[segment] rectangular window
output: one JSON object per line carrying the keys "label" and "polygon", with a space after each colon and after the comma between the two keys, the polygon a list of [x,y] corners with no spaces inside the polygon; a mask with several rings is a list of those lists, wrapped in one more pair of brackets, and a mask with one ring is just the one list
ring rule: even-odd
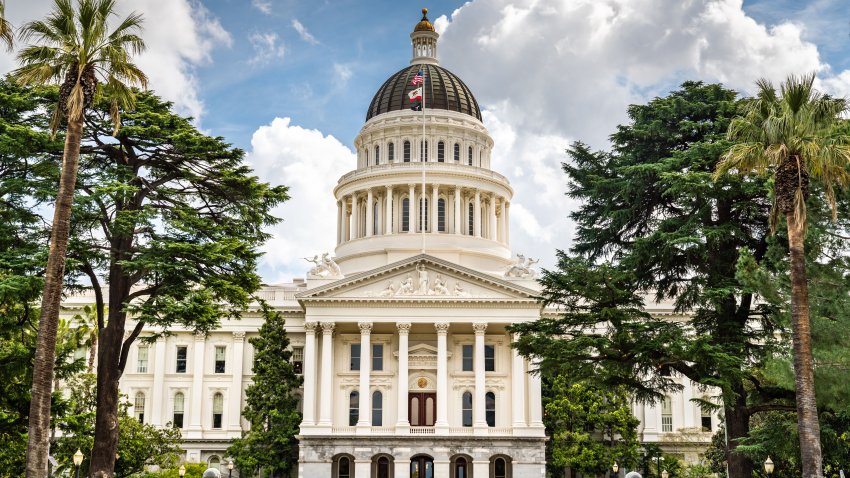
{"label": "rectangular window", "polygon": [[484,351],[485,371],[490,372],[495,371],[495,346],[491,345],[484,345]]}
{"label": "rectangular window", "polygon": [[701,419],[701,425],[702,431],[707,432],[711,432],[712,430],[712,419],[711,415],[702,414]]}
{"label": "rectangular window", "polygon": [[187,346],[177,346],[176,364],[175,373],[186,373],[187,365]]}
{"label": "rectangular window", "polygon": [[215,346],[215,373],[222,374],[220,373],[225,373],[226,353],[226,346]]}
{"label": "rectangular window", "polygon": [[138,354],[137,359],[137,373],[148,373],[148,366],[149,348],[147,344],[140,344],[137,350]]}
{"label": "rectangular window", "polygon": [[145,395],[141,392],[137,392],[134,402],[134,410],[136,417],[140,423],[144,423],[145,401]]}
{"label": "rectangular window", "polygon": [[359,371],[360,369],[361,348],[361,344],[350,344],[350,371]]}
{"label": "rectangular window", "polygon": [[473,345],[462,345],[462,371],[473,371]]}
{"label": "rectangular window", "polygon": [[394,142],[393,144],[392,142],[388,144],[388,162],[393,162],[394,160]]}
{"label": "rectangular window", "polygon": [[438,201],[438,232],[446,232],[446,203],[445,199],[440,198]]}
{"label": "rectangular window", "polygon": [[662,411],[662,432],[673,432],[672,419],[672,405],[670,397],[665,397],[662,402],[661,413]]}
{"label": "rectangular window", "polygon": [[217,429],[222,428],[223,410],[223,395],[219,393],[216,393],[213,399],[213,423],[212,428]]}
{"label": "rectangular window", "polygon": [[294,347],[292,354],[292,360],[294,372],[297,374],[303,374],[303,347]]}
{"label": "rectangular window", "polygon": [[410,162],[411,158],[411,146],[409,141],[404,141],[403,146],[403,162]]}
{"label": "rectangular window", "polygon": [[372,371],[383,371],[383,344],[372,344]]}
{"label": "rectangular window", "polygon": [[173,427],[178,428],[183,428],[184,408],[184,394],[179,392],[175,394],[174,401]]}
{"label": "rectangular window", "polygon": [[402,232],[409,232],[410,216],[410,210],[409,208],[410,202],[408,198],[404,198],[402,202]]}
{"label": "rectangular window", "polygon": [[378,427],[382,426],[382,413],[383,409],[382,402],[382,393],[379,391],[375,391],[372,396],[372,426],[376,426]]}

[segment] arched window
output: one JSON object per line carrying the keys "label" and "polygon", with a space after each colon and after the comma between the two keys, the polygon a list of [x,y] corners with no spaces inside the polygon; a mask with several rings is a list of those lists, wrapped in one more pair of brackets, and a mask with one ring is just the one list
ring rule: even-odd
{"label": "arched window", "polygon": [[392,142],[388,143],[388,162],[393,162],[394,160],[394,144],[395,143]]}
{"label": "arched window", "polygon": [[404,141],[403,146],[403,162],[410,162],[411,160],[411,145],[409,141]]}
{"label": "arched window", "polygon": [[223,408],[223,395],[220,393],[216,393],[213,398],[213,423],[212,428],[217,429],[222,428]]}
{"label": "arched window", "polygon": [[402,227],[401,229],[403,233],[409,231],[410,223],[410,203],[409,198],[404,198],[402,201]]}
{"label": "arched window", "polygon": [[420,198],[419,230],[428,232],[429,228],[429,221],[428,210],[429,208],[428,199],[423,197],[424,198]]}
{"label": "arched window", "polygon": [[466,458],[462,457],[458,457],[455,462],[454,477],[457,478],[469,478],[468,468],[468,464]]}
{"label": "arched window", "polygon": [[440,198],[438,201],[438,232],[446,232],[446,202],[444,198]]}
{"label": "arched window", "polygon": [[379,232],[379,214],[378,207],[379,209],[379,204],[377,201],[373,203],[373,221],[372,228],[373,234],[378,234]]}
{"label": "arched window", "polygon": [[382,426],[382,393],[379,391],[374,391],[372,397],[372,426]]}
{"label": "arched window", "polygon": [[440,162],[445,162],[445,145],[443,141],[439,141],[438,144],[437,157],[437,161]]}
{"label": "arched window", "polygon": [[182,392],[177,392],[174,397],[173,416],[173,427],[178,428],[183,428],[184,414],[184,402],[185,404],[184,395]]}
{"label": "arched window", "polygon": [[220,470],[220,460],[218,456],[212,455],[209,459],[208,464],[209,468],[214,468],[212,469]]}
{"label": "arched window", "polygon": [[472,202],[470,202],[468,206],[468,232],[467,232],[470,236],[474,235],[474,206]]}
{"label": "arched window", "polygon": [[357,391],[353,391],[350,393],[349,404],[349,426],[355,426],[359,420],[359,394]]}
{"label": "arched window", "polygon": [[471,392],[464,392],[462,396],[462,426],[467,427],[471,427],[473,422],[473,400]]}
{"label": "arched window", "polygon": [[496,400],[494,392],[487,392],[485,395],[485,400],[486,420],[488,427],[495,427],[496,411]]}
{"label": "arched window", "polygon": [[134,403],[134,413],[136,417],[140,423],[144,423],[145,401],[145,394],[140,391],[136,393]]}
{"label": "arched window", "polygon": [[460,160],[460,145],[457,143],[454,144],[453,158],[455,162],[459,162]]}
{"label": "arched window", "polygon": [[378,145],[375,146],[374,163],[375,165],[379,165],[380,163],[380,146]]}
{"label": "arched window", "polygon": [[337,478],[351,478],[352,474],[351,473],[351,466],[350,459],[344,456],[339,458],[337,469]]}
{"label": "arched window", "polygon": [[382,455],[377,461],[377,478],[390,478],[390,461],[388,457]]}
{"label": "arched window", "polygon": [[424,141],[424,147],[423,148],[423,143],[421,140],[420,143],[420,161],[424,161],[423,160],[421,155],[424,150],[424,160],[425,162],[429,161],[429,149],[428,140]]}
{"label": "arched window", "polygon": [[473,164],[473,150],[472,146],[469,146],[468,151],[468,165],[472,166]]}
{"label": "arched window", "polygon": [[507,471],[508,467],[505,459],[501,457],[497,457],[493,463],[493,474],[494,478],[507,478]]}

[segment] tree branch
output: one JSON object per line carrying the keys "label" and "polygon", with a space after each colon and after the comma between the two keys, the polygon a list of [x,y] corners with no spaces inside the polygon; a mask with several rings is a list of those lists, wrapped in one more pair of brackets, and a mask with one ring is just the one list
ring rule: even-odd
{"label": "tree branch", "polygon": [[82,264],[81,269],[88,277],[92,284],[95,296],[96,307],[97,325],[99,334],[105,328],[104,313],[104,301],[99,280],[93,268],[89,262],[85,261],[81,261]]}
{"label": "tree branch", "polygon": [[145,321],[139,321],[133,330],[130,335],[123,343],[120,357],[119,362],[119,374],[122,376],[126,365],[127,359],[129,353],[129,349],[132,344],[141,332],[145,324]]}
{"label": "tree branch", "polygon": [[774,403],[772,404],[765,404],[752,406],[747,408],[746,412],[747,416],[751,416],[760,413],[771,411],[783,411],[792,412],[796,411],[796,406],[788,404],[780,404]]}

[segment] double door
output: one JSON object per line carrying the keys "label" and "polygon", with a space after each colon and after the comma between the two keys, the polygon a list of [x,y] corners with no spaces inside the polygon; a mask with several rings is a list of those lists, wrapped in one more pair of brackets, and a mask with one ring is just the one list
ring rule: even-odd
{"label": "double door", "polygon": [[436,394],[432,393],[410,392],[408,399],[408,404],[409,422],[411,426],[434,426],[436,411]]}

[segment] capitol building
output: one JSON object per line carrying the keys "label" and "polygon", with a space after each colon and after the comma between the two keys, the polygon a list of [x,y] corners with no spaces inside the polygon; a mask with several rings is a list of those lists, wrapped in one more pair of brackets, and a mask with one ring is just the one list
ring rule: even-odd
{"label": "capitol building", "polygon": [[[317,219],[337,222],[336,250],[315,256],[308,275],[291,283],[264,287],[257,294],[285,316],[296,369],[303,374],[298,476],[305,478],[538,478],[546,476],[545,441],[540,377],[532,372],[536,366],[513,351],[507,325],[539,319],[542,312],[533,259],[511,251],[510,216],[513,191],[507,178],[490,167],[494,143],[483,123],[479,105],[468,85],[438,62],[438,34],[424,13],[411,34],[411,63],[390,76],[378,89],[366,111],[366,120],[355,140],[357,161],[330,192],[337,202],[337,216]],[[252,310],[205,336],[179,330],[148,345],[135,340],[120,387],[132,405],[130,410],[139,420],[158,426],[175,426],[182,429],[185,460],[226,470],[226,448],[249,425],[240,416],[252,377],[253,350],[247,339],[256,335],[262,321],[258,310]],[[689,462],[697,462],[718,426],[718,416],[703,412],[692,400],[706,397],[695,385],[683,378],[683,391],[656,405],[634,404],[641,439]],[[70,318],[93,299],[76,294],[64,302],[63,314]],[[648,312],[678,320],[670,304],[653,304]],[[424,100],[410,99],[421,86]]]}

